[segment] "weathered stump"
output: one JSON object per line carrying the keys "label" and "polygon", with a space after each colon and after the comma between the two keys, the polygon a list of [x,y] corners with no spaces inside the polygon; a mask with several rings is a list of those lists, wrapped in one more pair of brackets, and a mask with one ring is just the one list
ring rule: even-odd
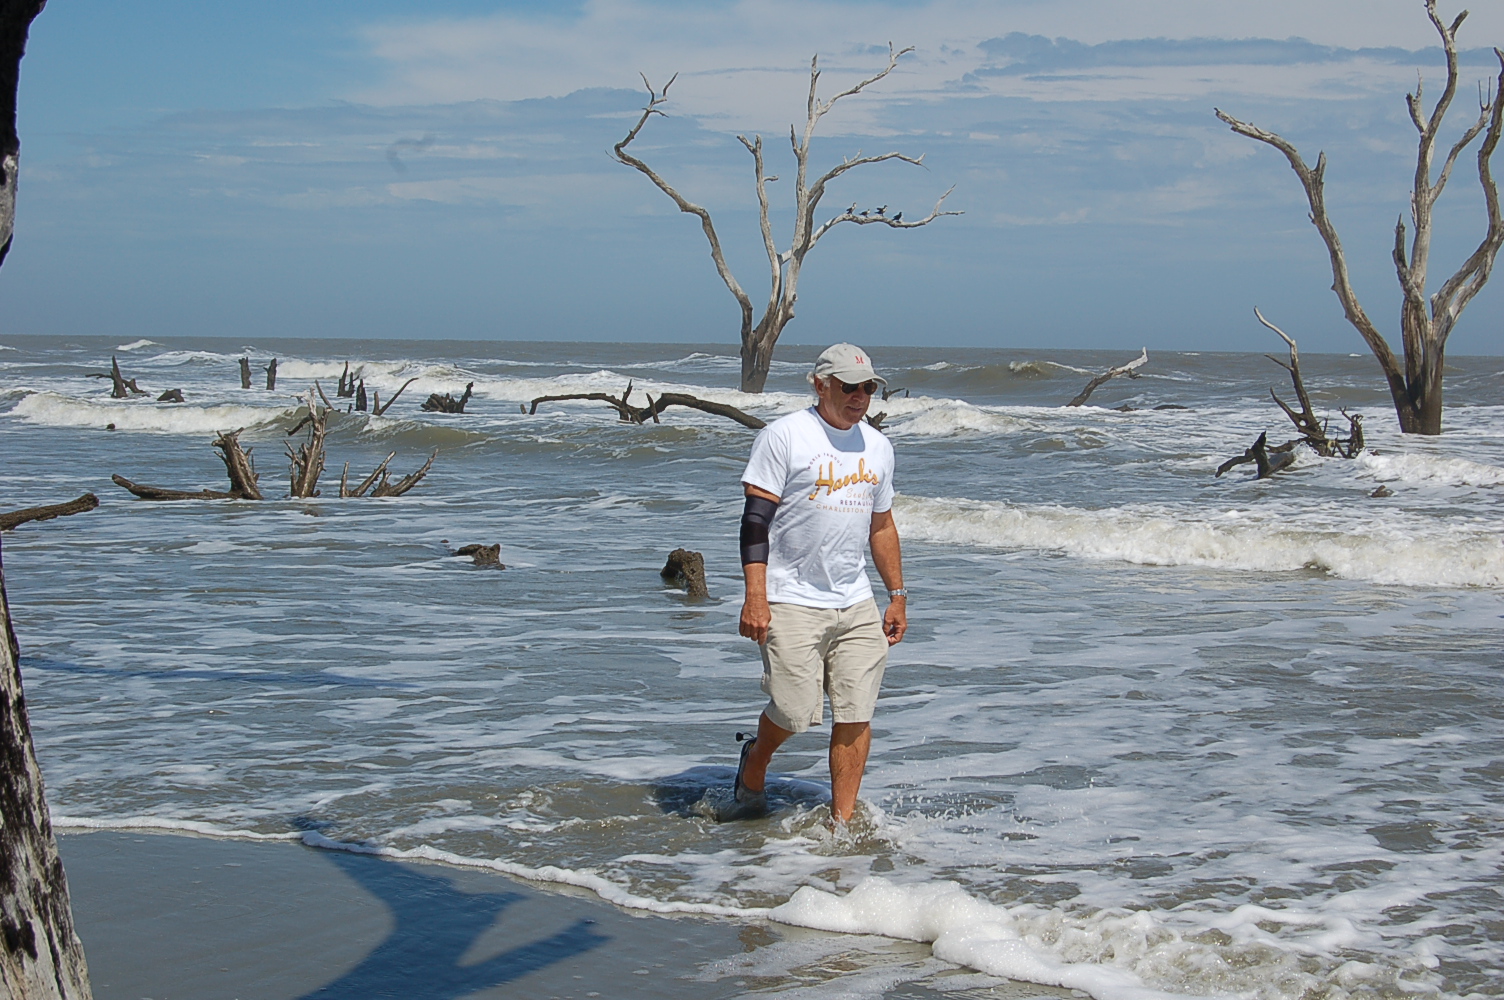
{"label": "weathered stump", "polygon": [[88,377],[95,378],[109,378],[112,382],[112,398],[126,398],[131,395],[148,395],[147,391],[139,388],[135,379],[125,379],[120,370],[117,359],[112,355],[112,364],[110,373],[90,373]]}
{"label": "weathered stump", "polygon": [[454,552],[456,556],[470,555],[475,566],[505,569],[505,565],[500,562],[499,558],[500,544],[491,545],[469,544],[462,546]]}
{"label": "weathered stump", "polygon": [[185,398],[181,390],[174,388],[164,392],[157,398],[157,402],[185,403]]}
{"label": "weathered stump", "polygon": [[239,361],[241,384],[241,389],[250,389],[252,378],[250,365],[248,357],[242,357]]}
{"label": "weathered stump", "polygon": [[666,564],[660,572],[661,577],[672,585],[682,587],[690,598],[695,599],[707,598],[709,594],[706,579],[703,556],[698,552],[680,548],[670,553]]}
{"label": "weathered stump", "polygon": [[277,369],[278,361],[274,357],[265,368],[267,374],[266,389],[270,391],[276,389]]}
{"label": "weathered stump", "polygon": [[17,1000],[88,1000],[92,996],[83,948],[74,928],[66,878],[58,852],[30,731],[19,664],[19,645],[12,626],[0,566],[0,995]]}

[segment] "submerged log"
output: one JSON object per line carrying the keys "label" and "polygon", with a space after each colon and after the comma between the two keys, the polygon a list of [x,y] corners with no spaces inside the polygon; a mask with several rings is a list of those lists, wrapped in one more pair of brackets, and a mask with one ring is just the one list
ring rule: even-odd
{"label": "submerged log", "polygon": [[236,499],[231,493],[206,489],[197,491],[187,491],[136,483],[118,474],[112,474],[112,481],[141,499],[152,501],[209,500]]}
{"label": "submerged log", "polygon": [[242,357],[239,361],[241,384],[241,389],[250,389],[252,378],[249,360],[248,357]]}
{"label": "submerged log", "polygon": [[33,521],[41,521],[93,510],[99,505],[99,499],[90,491],[74,500],[58,504],[27,508],[0,514],[0,531],[10,531],[21,524]]}
{"label": "submerged log", "polygon": [[174,388],[163,392],[157,399],[158,402],[184,403],[185,399],[181,389]]}
{"label": "submerged log", "polygon": [[4,806],[0,832],[0,930],[4,934],[0,953],[0,995],[17,1000],[88,1000],[91,994],[83,947],[74,928],[67,882],[51,824],[42,777],[34,751],[19,664],[19,646],[9,615],[3,573],[0,567],[0,802]]}
{"label": "submerged log", "polygon": [[107,378],[112,380],[112,398],[124,399],[131,395],[148,395],[148,391],[138,388],[135,379],[125,379],[120,370],[117,359],[112,355],[111,371],[107,373],[90,373],[87,377],[96,378]]}
{"label": "submerged log", "polygon": [[462,546],[454,552],[456,556],[470,555],[474,564],[482,567],[507,568],[499,560],[500,544],[491,545],[469,544]]}
{"label": "submerged log", "polygon": [[705,598],[709,596],[703,557],[699,552],[679,548],[670,553],[666,564],[659,574],[666,581],[685,590],[688,597],[695,599]]}
{"label": "submerged log", "polygon": [[1096,389],[1110,380],[1116,377],[1125,375],[1131,378],[1137,378],[1136,369],[1147,363],[1147,349],[1142,347],[1142,353],[1140,357],[1128,363],[1108,370],[1092,378],[1078,395],[1065,405],[1069,407],[1078,407],[1084,404]]}
{"label": "submerged log", "polygon": [[617,411],[620,420],[640,424],[650,420],[658,424],[658,415],[671,406],[682,406],[725,417],[752,429],[760,429],[766,426],[764,421],[728,404],[703,399],[684,393],[665,393],[655,399],[649,395],[647,407],[635,407],[629,403],[634,386],[630,381],[620,398],[601,392],[548,395],[534,398],[525,412],[535,414],[540,403],[571,400],[584,400],[605,402]]}
{"label": "submerged log", "polygon": [[471,397],[474,383],[467,384],[461,398],[457,400],[447,393],[442,396],[436,393],[431,394],[426,401],[420,404],[420,409],[426,412],[439,412],[459,414],[464,413],[465,407]]}
{"label": "submerged log", "polygon": [[1216,476],[1220,477],[1225,473],[1236,466],[1250,462],[1255,463],[1257,470],[1256,480],[1266,479],[1292,464],[1295,458],[1293,450],[1298,441],[1293,441],[1271,449],[1267,445],[1267,432],[1263,432],[1258,438],[1242,455],[1229,460],[1220,465],[1216,471]]}

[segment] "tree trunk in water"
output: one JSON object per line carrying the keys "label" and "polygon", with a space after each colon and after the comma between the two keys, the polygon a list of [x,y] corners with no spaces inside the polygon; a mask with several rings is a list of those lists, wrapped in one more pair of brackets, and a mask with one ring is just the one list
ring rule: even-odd
{"label": "tree trunk in water", "polygon": [[741,353],[742,363],[741,391],[747,393],[762,393],[770,370],[773,351],[784,324],[770,325],[765,321],[743,337]]}
{"label": "tree trunk in water", "polygon": [[18,662],[19,647],[11,625],[0,566],[0,688],[0,935],[0,994],[18,1000],[92,997],[82,946],[74,930],[66,880],[54,838],[29,729]]}

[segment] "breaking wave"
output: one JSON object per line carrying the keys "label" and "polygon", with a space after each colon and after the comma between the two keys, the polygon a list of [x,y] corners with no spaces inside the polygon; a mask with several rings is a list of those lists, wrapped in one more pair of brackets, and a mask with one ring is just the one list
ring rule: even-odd
{"label": "breaking wave", "polygon": [[1457,458],[1448,458],[1417,454],[1392,455],[1364,452],[1357,457],[1357,464],[1375,479],[1386,482],[1402,482],[1423,485],[1490,487],[1504,485],[1504,468]]}
{"label": "breaking wave", "polygon": [[173,434],[209,434],[284,420],[295,414],[293,409],[225,404],[202,406],[187,404],[153,403],[142,400],[98,400],[78,399],[51,392],[36,392],[21,399],[10,413],[32,424],[55,427],[92,427],[102,429],[112,423],[117,430]]}
{"label": "breaking wave", "polygon": [[1194,566],[1226,570],[1276,572],[1314,569],[1342,578],[1408,586],[1504,587],[1504,534],[1474,522],[1455,526],[1417,519],[1381,522],[1294,512],[1258,515],[1234,510],[1212,517],[1159,506],[1123,507],[1094,510],[1053,505],[1023,505],[1004,502],[900,497],[894,505],[905,536],[934,542],[1055,551],[1079,557],[1157,566]]}

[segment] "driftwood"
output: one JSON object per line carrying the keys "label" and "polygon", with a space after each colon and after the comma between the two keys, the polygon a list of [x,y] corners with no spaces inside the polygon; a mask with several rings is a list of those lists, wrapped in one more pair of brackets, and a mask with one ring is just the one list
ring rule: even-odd
{"label": "driftwood", "polygon": [[0,514],[0,531],[9,531],[21,524],[33,521],[41,521],[93,510],[99,505],[99,500],[91,491],[74,500],[65,503],[28,508]]}
{"label": "driftwood", "polygon": [[885,411],[873,415],[869,415],[865,418],[868,424],[877,430],[882,431],[887,414]]}
{"label": "driftwood", "polygon": [[811,174],[809,161],[812,139],[820,120],[841,100],[858,94],[887,77],[912,47],[896,50],[890,44],[886,67],[824,100],[818,98],[819,71],[817,58],[812,58],[802,134],[791,127],[789,134],[798,179],[793,189],[793,231],[786,249],[777,249],[772,226],[767,186],[778,177],[766,175],[762,136],[737,136],[753,159],[755,188],[760,212],[760,232],[769,270],[769,293],[762,317],[754,322],[755,304],[729,268],[709,211],[687,199],[650,166],[627,150],[651,118],[661,115],[673,78],[659,92],[643,77],[650,98],[631,130],[613,148],[615,160],[636,170],[673,201],[678,210],[698,218],[720,278],[737,303],[740,311],[741,391],[762,393],[769,372],[774,345],[795,313],[798,285],[806,257],[824,235],[840,224],[887,226],[896,230],[923,227],[938,218],[962,213],[941,210],[949,191],[942,194],[926,217],[904,220],[902,211],[887,215],[887,205],[858,212],[856,203],[819,224],[815,216],[830,184],[852,169],[892,160],[922,167],[924,159],[895,151],[847,157],[823,173]]}
{"label": "driftwood", "polygon": [[658,415],[671,406],[682,406],[725,417],[752,429],[760,429],[767,425],[764,421],[728,404],[706,400],[684,393],[665,393],[655,399],[648,394],[648,406],[636,407],[629,402],[634,386],[630,382],[620,398],[600,392],[551,395],[534,398],[526,412],[535,415],[539,404],[546,402],[572,400],[589,400],[605,402],[616,410],[622,421],[641,424],[649,420],[659,424]]}
{"label": "driftwood", "polygon": [[267,390],[275,390],[276,386],[278,360],[274,357],[265,368],[267,374],[266,385]]}
{"label": "driftwood", "polygon": [[[375,390],[372,405],[374,414],[378,416],[384,415],[391,407],[406,388],[419,379],[416,376],[407,380],[392,396],[384,405],[380,401],[379,390]],[[458,410],[446,410],[443,412],[458,412],[463,413],[464,406],[470,397],[471,383],[467,388],[463,398],[458,403]],[[364,409],[363,401],[365,393],[363,379],[358,390],[357,409]],[[426,411],[432,409],[426,402],[419,407]],[[430,403],[436,398],[436,393],[430,396]],[[450,399],[447,395],[443,399]]]}
{"label": "driftwood", "polygon": [[210,490],[186,491],[137,483],[117,474],[111,477],[113,482],[144,500],[159,501],[222,499],[264,500],[258,485],[259,476],[255,471],[250,449],[242,449],[238,439],[241,430],[220,433],[213,442],[226,469],[230,484],[229,492]]}
{"label": "driftwood", "polygon": [[1302,436],[1302,441],[1322,456],[1353,458],[1365,448],[1361,414],[1348,414],[1346,410],[1341,411],[1348,420],[1350,432],[1346,439],[1328,436],[1327,425],[1316,417],[1300,370],[1297,342],[1281,329],[1264,318],[1256,306],[1254,312],[1259,322],[1277,334],[1287,343],[1289,350],[1289,363],[1271,355],[1266,355],[1270,360],[1284,368],[1290,373],[1296,396],[1301,408],[1299,413],[1283,401],[1271,386],[1270,395],[1288,417]]}
{"label": "driftwood", "polygon": [[[440,412],[456,414],[463,414],[466,405],[471,397],[474,383],[468,383],[461,398],[457,400],[447,393],[441,396],[437,393],[433,393],[420,405],[420,409],[426,412]],[[390,400],[387,407],[391,405]]]}
{"label": "driftwood", "polygon": [[157,399],[158,402],[184,403],[185,399],[181,389],[174,388],[163,392]]}
{"label": "driftwood", "polygon": [[667,582],[685,589],[687,596],[693,599],[707,598],[709,594],[706,579],[703,556],[698,552],[680,548],[670,553],[666,564],[659,574]]}
{"label": "driftwood", "polygon": [[500,544],[491,545],[469,544],[462,546],[454,552],[456,556],[470,555],[475,566],[503,569],[507,568],[499,560]]}
{"label": "driftwood", "polygon": [[354,398],[357,378],[351,377],[349,362],[346,361],[337,386],[337,398]]}
{"label": "driftwood", "polygon": [[91,373],[86,377],[97,378],[107,378],[112,380],[112,398],[126,398],[131,395],[148,395],[148,391],[138,388],[135,379],[123,379],[116,357],[112,356],[112,364],[110,373]]}
{"label": "driftwood", "polygon": [[231,493],[206,489],[197,491],[187,491],[136,483],[118,474],[112,474],[112,481],[141,499],[152,501],[211,500],[236,499]]}
{"label": "driftwood", "polygon": [[242,389],[250,389],[252,378],[250,365],[248,357],[242,357],[239,361],[240,376]]}
{"label": "driftwood", "polygon": [[1143,347],[1141,357],[1126,364],[1112,368],[1092,378],[1078,395],[1065,405],[1069,407],[1078,407],[1084,404],[1096,389],[1110,380],[1116,377],[1125,375],[1130,378],[1137,378],[1136,369],[1147,363],[1147,349]]}
{"label": "driftwood", "polygon": [[354,395],[355,400],[354,405],[354,410],[365,413],[368,409],[368,399],[363,378],[358,381]]}
{"label": "driftwood", "polygon": [[369,488],[371,498],[400,496],[411,490],[426,476],[437,456],[436,448],[422,467],[393,483],[389,481],[388,465],[396,453],[392,452],[360,483],[352,489],[348,485],[348,474],[349,462],[345,463],[341,477],[340,498],[358,498],[364,496]]}
{"label": "driftwood", "polygon": [[1256,480],[1266,479],[1292,464],[1295,458],[1293,451],[1294,446],[1299,443],[1293,441],[1271,449],[1267,445],[1267,432],[1264,432],[1242,455],[1224,462],[1216,471],[1216,476],[1220,477],[1232,468],[1245,463],[1252,462],[1256,464],[1257,472]]}
{"label": "driftwood", "polygon": [[325,467],[324,441],[327,431],[328,408],[320,409],[315,401],[314,394],[311,390],[307,398],[308,415],[287,435],[292,435],[305,426],[310,427],[308,440],[294,449],[290,443],[284,443],[290,462],[290,496],[296,498],[308,498],[320,495],[317,486],[318,480]]}
{"label": "driftwood", "polygon": [[881,399],[885,402],[902,391],[904,398],[910,398],[910,390],[901,386],[896,388],[886,388],[881,391]]}

